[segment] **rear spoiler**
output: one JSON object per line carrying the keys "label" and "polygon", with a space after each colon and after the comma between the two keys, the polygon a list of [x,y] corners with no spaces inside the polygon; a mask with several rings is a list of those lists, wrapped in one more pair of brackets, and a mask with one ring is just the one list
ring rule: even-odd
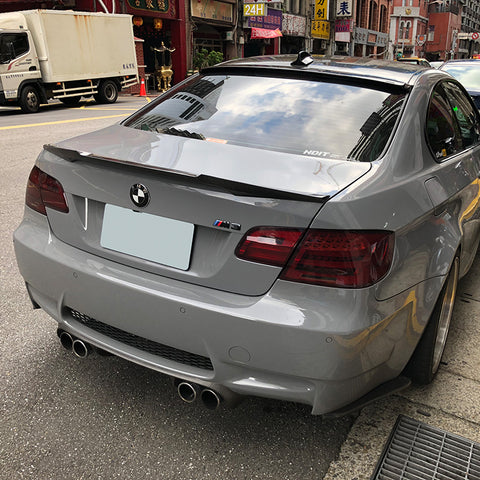
{"label": "rear spoiler", "polygon": [[278,190],[219,178],[206,175],[196,175],[188,172],[160,167],[153,165],[137,164],[139,163],[96,155],[91,153],[68,149],[49,144],[45,144],[43,147],[45,151],[49,152],[67,161],[72,162],[80,161],[107,162],[126,165],[132,167],[152,170],[164,176],[174,178],[183,177],[182,182],[195,187],[207,187],[211,189],[226,192],[236,196],[244,197],[271,198],[283,200],[315,202],[322,204],[329,200],[330,196],[328,195],[321,196],[309,195],[293,191]]}

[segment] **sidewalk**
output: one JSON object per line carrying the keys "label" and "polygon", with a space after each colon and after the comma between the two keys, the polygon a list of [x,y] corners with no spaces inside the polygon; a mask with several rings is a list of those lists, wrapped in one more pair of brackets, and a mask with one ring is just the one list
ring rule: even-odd
{"label": "sidewalk", "polygon": [[431,385],[421,387],[413,386],[398,394],[372,404],[366,407],[361,411],[340,451],[339,458],[331,464],[324,480],[369,480],[397,419],[398,415],[403,414],[434,427],[465,437],[475,442],[480,442],[480,253],[467,276],[459,282],[456,303],[449,336],[439,372]]}

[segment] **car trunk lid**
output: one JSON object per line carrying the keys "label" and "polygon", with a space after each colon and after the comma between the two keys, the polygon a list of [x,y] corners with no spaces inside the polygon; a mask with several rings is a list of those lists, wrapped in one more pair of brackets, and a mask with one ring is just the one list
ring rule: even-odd
{"label": "car trunk lid", "polygon": [[[46,209],[53,234],[70,245],[107,259],[147,272],[185,282],[247,295],[261,295],[269,289],[282,269],[236,258],[235,250],[245,233],[253,227],[270,226],[307,229],[324,202],[370,170],[370,164],[344,161],[243,147],[136,130],[117,125],[46,148],[39,159],[39,167],[57,179],[65,190],[70,209],[68,214]],[[143,208],[133,203],[132,190],[136,186],[147,188],[149,200]]]}

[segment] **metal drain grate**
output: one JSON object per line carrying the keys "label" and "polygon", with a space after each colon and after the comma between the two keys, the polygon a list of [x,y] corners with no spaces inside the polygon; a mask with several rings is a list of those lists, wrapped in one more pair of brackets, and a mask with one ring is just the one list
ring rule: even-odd
{"label": "metal drain grate", "polygon": [[400,415],[381,456],[371,480],[480,480],[480,445],[465,438],[440,430],[408,417]]}
{"label": "metal drain grate", "polygon": [[196,354],[188,352],[166,345],[129,333],[117,328],[103,323],[99,321],[73,309],[68,309],[73,318],[90,328],[115,340],[144,351],[176,362],[202,369],[213,371],[213,366],[209,358]]}

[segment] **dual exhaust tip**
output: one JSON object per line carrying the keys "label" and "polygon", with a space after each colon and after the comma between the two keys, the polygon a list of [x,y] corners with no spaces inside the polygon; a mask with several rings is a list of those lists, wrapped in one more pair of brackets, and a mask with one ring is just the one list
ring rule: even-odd
{"label": "dual exhaust tip", "polygon": [[185,381],[176,380],[177,388],[177,393],[184,402],[188,403],[192,403],[199,398],[205,407],[210,410],[216,410],[220,405],[223,399],[221,395],[212,389],[203,387],[197,384]]}
{"label": "dual exhaust tip", "polygon": [[[188,403],[192,403],[199,399],[208,410],[215,410],[219,407],[223,400],[222,395],[216,391],[210,388],[202,386],[198,384],[178,379],[174,379],[174,383],[177,389],[177,393],[184,402]],[[75,356],[82,359],[87,358],[94,349],[90,344],[82,340],[63,330],[58,329],[57,334],[63,347],[68,350],[73,352]],[[97,352],[105,355],[110,354],[100,349],[94,348]]]}
{"label": "dual exhaust tip", "polygon": [[78,357],[83,359],[87,357],[91,353],[93,349],[91,345],[84,341],[75,337],[69,333],[60,329],[57,333],[59,337],[61,343],[64,348],[71,351]]}

